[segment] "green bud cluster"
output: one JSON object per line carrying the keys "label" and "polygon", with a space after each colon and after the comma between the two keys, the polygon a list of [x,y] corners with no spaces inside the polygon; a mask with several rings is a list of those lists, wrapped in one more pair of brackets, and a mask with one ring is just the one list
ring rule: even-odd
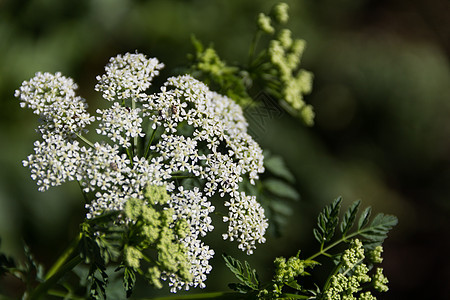
{"label": "green bud cluster", "polygon": [[261,32],[276,36],[269,43],[267,52],[269,64],[264,67],[269,75],[270,81],[272,81],[272,94],[281,100],[281,104],[292,114],[302,119],[308,126],[313,125],[314,121],[314,113],[312,107],[306,104],[302,96],[312,91],[312,84],[313,74],[300,68],[301,57],[305,48],[305,41],[300,39],[293,39],[291,31],[285,28],[276,28],[271,25],[275,23],[279,25],[285,24],[289,20],[288,10],[289,6],[285,3],[279,3],[274,7],[269,15],[260,14],[257,22],[258,28]]}
{"label": "green bud cluster", "polygon": [[[196,38],[191,39],[196,49],[195,55],[190,55],[192,61],[191,72],[193,76],[203,81],[213,89],[228,96],[244,107],[249,107],[256,104],[250,95],[263,90],[278,100],[285,110],[291,114],[303,120],[306,125],[312,126],[314,122],[314,112],[312,106],[305,103],[304,95],[311,93],[313,74],[303,69],[300,69],[301,57],[305,47],[305,41],[300,39],[293,39],[291,31],[282,27],[289,19],[288,11],[289,7],[286,3],[279,3],[272,8],[269,14],[260,13],[256,20],[257,31],[249,50],[248,66],[229,66],[223,61],[212,47],[204,47]],[[268,44],[261,49],[260,53],[256,55],[257,45],[262,35],[268,35]]]}
{"label": "green bud cluster", "polygon": [[274,282],[288,282],[292,280],[296,277],[304,273],[304,262],[297,257],[291,257],[287,260],[283,257],[279,257],[274,260],[275,268]]}
{"label": "green bud cluster", "polygon": [[375,249],[371,251],[370,251],[368,256],[370,260],[374,263],[382,263],[383,259],[381,256],[382,252],[383,252],[383,248],[380,244],[379,246],[375,247]]}
{"label": "green bud cluster", "polygon": [[131,246],[127,246],[129,247],[125,247],[124,252],[124,261],[126,262],[127,266],[137,269],[140,267],[140,260],[143,256],[142,252],[135,247]]}
{"label": "green bud cluster", "polygon": [[191,72],[194,76],[201,79],[212,88],[219,92],[227,95],[241,105],[248,105],[251,101],[251,99],[247,92],[247,90],[243,76],[245,72],[234,66],[229,66],[226,62],[221,59],[214,48],[210,46],[205,48],[200,41],[193,37],[192,38],[192,42],[196,49],[195,55],[190,55],[192,61]]}
{"label": "green bud cluster", "polygon": [[275,295],[281,295],[283,286],[287,284],[290,285],[297,281],[295,277],[309,275],[305,270],[306,268],[311,267],[317,264],[317,262],[310,260],[301,260],[299,257],[300,253],[298,253],[297,256],[291,257],[287,259],[283,257],[278,257],[274,260],[275,268],[275,273],[273,279],[272,278],[273,288],[272,293]]}
{"label": "green bud cluster", "polygon": [[271,18],[263,13],[260,13],[258,16],[257,22],[258,26],[259,29],[268,34],[273,34],[275,30],[271,24]]}
{"label": "green bud cluster", "polygon": [[370,282],[374,289],[380,292],[386,292],[388,289],[387,284],[388,280],[382,273],[383,268],[377,268],[375,273],[371,277],[369,273],[372,266],[365,263],[366,259],[369,263],[378,263],[382,261],[381,255],[382,247],[378,246],[373,250],[367,251],[367,260],[365,253],[362,242],[357,239],[351,241],[349,248],[345,250],[340,259],[338,270],[338,272],[331,277],[328,286],[324,292],[324,298],[333,300],[348,299],[375,300],[376,298],[368,291],[362,292],[363,289],[362,284]]}
{"label": "green bud cluster", "polygon": [[278,4],[274,6],[271,12],[271,14],[277,23],[282,24],[286,23],[287,22],[289,18],[288,11],[289,7],[288,4],[284,3],[278,3]]}
{"label": "green bud cluster", "polygon": [[[163,287],[160,281],[161,275],[165,272],[174,274],[187,281],[192,280],[192,276],[189,271],[190,267],[186,248],[183,244],[179,242],[179,238],[187,235],[188,227],[185,220],[173,220],[174,211],[170,208],[166,207],[169,197],[165,186],[148,186],[145,191],[145,199],[130,198],[127,202],[124,209],[124,214],[129,223],[129,228],[127,242],[124,247],[124,264],[129,267],[140,271],[142,259],[146,260],[151,266],[146,268],[146,272],[142,271],[151,284],[158,288]],[[146,252],[152,252],[148,250],[156,250],[157,255],[154,257],[148,257]]]}
{"label": "green bud cluster", "polygon": [[373,278],[373,282],[374,286],[375,289],[381,292],[385,292],[389,290],[388,289],[387,283],[389,282],[387,278],[387,277],[384,276],[382,268],[377,268],[376,272]]}
{"label": "green bud cluster", "polygon": [[350,248],[346,249],[343,254],[341,260],[345,269],[349,269],[349,270],[353,269],[356,265],[363,261],[365,257],[363,245],[361,241],[357,239],[355,239],[351,241],[351,243]]}
{"label": "green bud cluster", "polygon": [[306,124],[313,125],[314,114],[311,106],[304,103],[303,95],[311,92],[313,74],[303,69],[298,70],[301,61],[301,57],[305,47],[305,41],[298,39],[293,40],[291,36],[291,31],[287,29],[282,29],[278,34],[276,39],[271,40],[268,51],[271,62],[277,71],[280,82],[280,92],[283,99],[298,115],[302,117]]}

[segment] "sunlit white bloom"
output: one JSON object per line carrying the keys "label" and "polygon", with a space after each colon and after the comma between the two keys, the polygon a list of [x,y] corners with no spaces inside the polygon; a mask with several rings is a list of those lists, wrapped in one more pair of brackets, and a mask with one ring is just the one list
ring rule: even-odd
{"label": "sunlit white bloom", "polygon": [[[174,273],[163,272],[160,278],[168,281],[172,291],[194,287],[205,287],[205,281],[212,268],[208,261],[214,256],[214,250],[200,240],[214,229],[210,215],[218,207],[228,208],[228,214],[222,220],[228,224],[227,233],[223,235],[224,239],[238,242],[238,248],[251,255],[257,244],[265,241],[264,235],[268,225],[264,210],[254,197],[240,191],[240,185],[245,179],[253,183],[264,170],[262,149],[247,132],[247,124],[241,108],[232,99],[209,90],[205,84],[188,75],[169,78],[155,94],[146,94],[152,80],[163,66],[156,58],[147,59],[143,54],[126,54],[113,57],[105,69],[105,74],[97,77],[98,83],[95,88],[107,101],[114,101],[109,108],[97,109],[99,125],[96,133],[108,137],[111,144],[103,142],[87,143],[90,147],[81,147],[75,139],[94,118],[87,115],[85,101],[75,95],[76,86],[72,80],[57,74],[38,74],[30,82],[25,82],[16,94],[22,101],[21,105],[31,107],[45,122],[39,127],[44,139],[35,143],[35,154],[30,155],[23,165],[31,167],[32,176],[42,191],[66,181],[78,181],[90,201],[86,206],[88,219],[110,211],[122,211],[130,198],[145,199],[144,190],[148,185],[165,186],[170,198],[167,204],[175,212],[172,219],[185,221],[188,227],[186,236],[179,237],[179,242],[185,246],[193,280],[186,283]],[[214,194],[224,198],[224,206],[210,203]],[[195,185],[185,184],[186,177],[195,180]],[[145,136],[143,128],[153,128]]]}
{"label": "sunlit white bloom", "polygon": [[95,90],[102,92],[104,98],[109,101],[131,99],[137,99],[139,95],[150,87],[153,77],[158,75],[160,70],[164,65],[155,58],[148,59],[144,54],[135,54],[125,53],[127,54],[115,56],[111,58],[109,64],[105,67],[106,74],[96,77],[99,83],[95,86]]}
{"label": "sunlit white bloom", "polygon": [[141,126],[142,120],[140,116],[140,109],[138,108],[133,109],[121,106],[116,102],[114,102],[111,108],[102,110],[98,109],[96,112],[102,116],[96,118],[101,122],[96,133],[107,136],[114,142],[117,142],[119,145],[127,148],[131,146],[130,139],[137,137],[144,137]]}
{"label": "sunlit white bloom", "polygon": [[225,205],[229,207],[229,215],[223,217],[223,221],[229,223],[227,234],[223,234],[223,238],[231,241],[236,240],[239,242],[239,249],[247,252],[247,254],[252,254],[254,249],[256,248],[256,242],[261,243],[265,242],[264,234],[268,226],[268,222],[264,215],[264,210],[256,200],[256,197],[246,195],[242,193],[236,193],[236,196],[225,203]]}
{"label": "sunlit white bloom", "polygon": [[39,127],[39,131],[43,134],[52,133],[59,134],[65,136],[74,136],[74,134],[82,132],[85,127],[95,120],[86,110],[87,106],[84,99],[75,94],[77,86],[71,78],[64,77],[59,72],[55,74],[38,72],[33,78],[28,81],[24,81],[19,89],[15,91],[15,97],[19,97],[21,107],[27,107],[33,110],[33,112],[41,117],[42,123]]}
{"label": "sunlit white bloom", "polygon": [[50,134],[48,135],[43,135],[43,140],[34,142],[34,149],[35,153],[28,156],[26,160],[23,161],[23,165],[31,169],[31,178],[36,181],[40,191],[45,191],[51,186],[56,186],[60,185],[66,181],[72,181],[77,179],[77,174],[80,164],[84,157],[83,153],[84,147],[81,148],[78,141],[64,139],[60,134]]}

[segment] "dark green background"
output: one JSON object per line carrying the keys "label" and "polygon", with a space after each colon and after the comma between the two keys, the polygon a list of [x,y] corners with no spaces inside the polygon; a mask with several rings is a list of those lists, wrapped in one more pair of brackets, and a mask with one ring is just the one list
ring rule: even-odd
{"label": "dark green background", "polygon": [[[369,0],[303,0],[287,2],[291,5],[289,26],[296,37],[304,38],[308,42],[302,65],[315,74],[313,93],[305,98],[316,108],[316,127],[306,128],[286,114],[256,119],[252,124],[255,137],[263,147],[283,156],[298,180],[298,189],[302,196],[281,238],[270,237],[248,260],[265,276],[269,274],[273,257],[295,255],[299,248],[307,255],[315,251],[312,230],[316,216],[322,206],[342,194],[346,204],[361,198],[364,205],[372,205],[375,210],[398,215],[399,223],[386,242],[383,267],[390,281],[390,292],[380,299],[443,299],[449,297],[450,267],[449,250],[450,208],[450,78],[449,65],[450,43],[450,5],[448,0],[373,1]],[[94,93],[95,76],[102,73],[110,56],[134,50],[156,57],[167,65],[159,79],[172,75],[175,69],[188,62],[185,54],[193,52],[189,35],[194,34],[205,43],[212,42],[220,55],[229,62],[245,62],[257,14],[262,11],[267,12],[275,1],[199,1],[51,0],[0,0],[0,222],[1,250],[19,258],[22,254],[22,240],[29,244],[36,257],[48,267],[73,237],[84,214],[78,187],[72,183],[40,194],[21,162],[32,150],[37,120],[30,111],[20,110],[13,91],[38,71],[61,72],[78,82],[80,95],[87,99],[92,110],[100,104],[99,94]],[[233,275],[223,269],[223,263],[219,258],[221,245],[217,250],[214,270],[207,282],[209,290],[225,290]],[[17,287],[15,281],[0,279],[0,290],[13,295]],[[142,284],[135,294],[150,297],[153,291]]]}

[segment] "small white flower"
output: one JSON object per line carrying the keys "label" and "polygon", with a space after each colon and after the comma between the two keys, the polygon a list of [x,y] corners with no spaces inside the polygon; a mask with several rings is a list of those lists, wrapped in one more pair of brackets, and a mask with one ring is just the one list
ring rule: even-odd
{"label": "small white flower", "polygon": [[95,90],[103,93],[103,97],[108,101],[129,99],[132,98],[139,99],[139,95],[150,87],[153,77],[158,75],[160,70],[164,65],[155,58],[147,59],[145,55],[141,54],[135,54],[125,53],[127,54],[117,56],[110,59],[110,63],[105,68],[106,74],[96,77],[99,82],[95,87]]}
{"label": "small white flower", "polygon": [[95,120],[86,110],[87,106],[84,99],[75,94],[77,86],[71,78],[67,78],[58,73],[55,74],[38,72],[33,78],[28,81],[24,81],[19,89],[15,91],[15,97],[19,98],[21,107],[27,107],[33,110],[33,112],[41,117],[42,123],[39,127],[39,131],[43,134],[55,133],[64,136],[73,137],[75,133],[79,133],[83,132],[85,127]]}
{"label": "small white flower", "polygon": [[141,110],[138,108],[133,109],[121,106],[116,102],[114,102],[111,108],[101,110],[99,108],[96,112],[102,116],[96,118],[101,122],[96,133],[107,136],[114,142],[116,142],[121,146],[127,148],[131,146],[130,139],[136,137],[143,137],[144,135],[141,127],[142,119],[140,115]]}
{"label": "small white flower", "polygon": [[268,222],[264,215],[264,210],[254,196],[248,196],[241,192],[240,194],[236,192],[236,196],[225,203],[225,206],[229,206],[229,215],[223,217],[223,221],[228,223],[228,233],[223,235],[223,239],[228,239],[231,241],[236,240],[240,243],[238,248],[244,251],[248,254],[252,254],[254,249],[256,248],[255,243],[265,243],[264,233],[268,227]]}

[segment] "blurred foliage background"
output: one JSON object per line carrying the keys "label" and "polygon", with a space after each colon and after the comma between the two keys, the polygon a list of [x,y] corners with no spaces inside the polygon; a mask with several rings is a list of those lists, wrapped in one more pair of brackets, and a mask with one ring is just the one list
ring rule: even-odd
{"label": "blurred foliage background", "polygon": [[[313,93],[306,98],[316,109],[316,126],[307,129],[287,114],[253,119],[253,133],[264,148],[283,157],[297,179],[301,200],[292,204],[293,210],[280,237],[270,236],[249,260],[263,276],[269,276],[275,256],[296,254],[299,248],[306,255],[316,250],[312,234],[316,216],[322,207],[341,194],[348,203],[361,198],[364,206],[373,205],[374,211],[398,215],[399,223],[385,243],[385,273],[390,280],[390,290],[382,299],[443,299],[450,296],[450,259],[447,253],[450,246],[450,83],[450,2],[446,0],[300,0],[289,1],[291,18],[288,24],[295,36],[307,40],[302,66],[315,74]],[[28,80],[38,71],[61,72],[78,82],[80,95],[87,99],[92,112],[100,103],[99,94],[94,92],[95,76],[101,73],[109,58],[119,53],[138,51],[156,57],[166,64],[160,81],[188,62],[185,54],[194,52],[189,39],[192,33],[206,44],[212,42],[220,55],[229,63],[244,63],[255,28],[255,18],[259,12],[268,12],[275,1],[176,0],[156,1],[134,0],[0,0],[0,224],[1,250],[18,258],[23,257],[23,240],[30,246],[38,261],[49,267],[76,233],[84,213],[77,185],[68,184],[40,194],[21,162],[33,149],[37,120],[30,111],[21,110],[13,94],[23,80]],[[226,283],[233,280],[217,253],[214,270],[207,282],[209,290],[227,290]],[[17,282],[9,278],[1,278],[0,291],[14,294]],[[152,296],[154,292],[142,284],[136,296]],[[234,246],[223,244],[222,248],[234,255]]]}

